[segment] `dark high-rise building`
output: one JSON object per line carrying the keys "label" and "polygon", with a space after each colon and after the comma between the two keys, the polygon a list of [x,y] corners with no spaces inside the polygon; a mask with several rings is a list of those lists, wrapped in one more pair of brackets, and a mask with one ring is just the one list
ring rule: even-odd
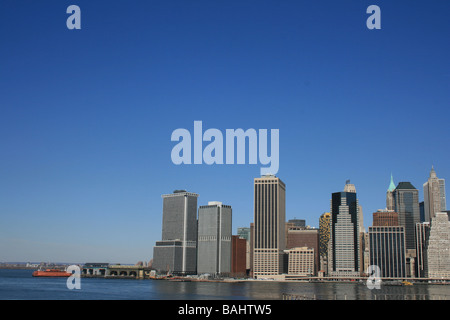
{"label": "dark high-rise building", "polygon": [[393,193],[395,206],[395,210],[398,214],[399,225],[404,227],[406,242],[406,250],[415,250],[416,245],[415,240],[415,225],[420,222],[420,218],[419,199],[418,190],[409,182],[400,182],[396,188]]}
{"label": "dark high-rise building", "polygon": [[416,261],[415,265],[416,271],[416,277],[426,277],[427,273],[427,249],[430,230],[430,222],[422,222],[416,224]]}
{"label": "dark high-rise building", "polygon": [[356,192],[337,192],[332,194],[331,205],[331,227],[329,247],[330,251],[328,256],[329,262],[329,274],[337,276],[359,276],[361,268],[360,265],[360,257],[359,253],[360,249],[359,214],[359,208]]}
{"label": "dark high-rise building", "polygon": [[425,208],[424,201],[423,201],[419,203],[420,220],[420,222],[424,222],[426,221],[425,212]]}
{"label": "dark high-rise building", "polygon": [[369,228],[369,247],[370,265],[377,265],[380,269],[381,277],[396,278],[402,278],[406,277],[406,260],[405,239],[404,228],[401,226],[374,226]]}
{"label": "dark high-rise building", "polygon": [[153,255],[153,268],[159,272],[169,272],[182,275],[191,274],[196,274],[197,256],[197,200],[198,194],[187,192],[184,190],[177,190],[172,194],[163,195],[163,211],[162,234],[162,240],[156,242]]}

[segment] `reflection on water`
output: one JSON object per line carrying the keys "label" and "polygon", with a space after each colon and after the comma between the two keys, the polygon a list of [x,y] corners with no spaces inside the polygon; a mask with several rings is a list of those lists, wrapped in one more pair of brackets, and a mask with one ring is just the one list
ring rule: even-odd
{"label": "reflection on water", "polygon": [[370,290],[364,283],[338,283],[334,282],[326,283],[288,282],[260,281],[250,281],[238,283],[191,282],[152,281],[152,290],[157,291],[160,299],[233,299],[278,300],[283,298],[283,294],[300,295],[318,299],[333,300],[374,300],[395,299],[393,300],[414,299],[450,299],[450,286],[444,285],[416,284],[412,286],[394,286],[382,285],[380,289],[374,289]]}

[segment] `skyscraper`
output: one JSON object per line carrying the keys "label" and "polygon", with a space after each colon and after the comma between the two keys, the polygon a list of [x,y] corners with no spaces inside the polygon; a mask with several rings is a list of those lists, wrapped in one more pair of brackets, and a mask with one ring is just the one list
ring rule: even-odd
{"label": "skyscraper", "polygon": [[433,278],[450,278],[450,222],[446,213],[437,211],[431,221],[430,232],[427,250],[427,267],[428,277]]}
{"label": "skyscraper", "polygon": [[331,214],[328,212],[321,214],[319,221],[319,252],[320,266],[319,266],[322,271],[326,271],[328,269],[327,265],[328,259],[328,245],[330,237],[330,224]]}
{"label": "skyscraper", "polygon": [[163,212],[162,235],[162,240],[156,242],[153,255],[153,268],[160,272],[170,272],[181,275],[190,274],[196,274],[197,250],[196,244],[197,242],[197,200],[198,194],[187,192],[184,190],[175,190],[173,194],[163,195]]}
{"label": "skyscraper", "polygon": [[417,256],[416,247],[415,232],[416,224],[420,222],[420,214],[418,190],[409,182],[400,182],[397,186],[393,193],[394,198],[395,210],[398,214],[399,225],[404,228],[405,235],[406,257],[406,265],[407,263],[406,274],[409,277],[414,277],[417,269],[415,265],[416,261],[415,260]]}
{"label": "skyscraper", "polygon": [[231,273],[231,248],[232,226],[232,210],[231,206],[222,204],[221,202],[209,202],[208,205],[200,206],[198,212],[198,229],[197,274],[203,274],[222,275]]}
{"label": "skyscraper", "polygon": [[[337,192],[332,194],[331,205],[331,235],[329,243],[329,274],[336,276],[360,276],[360,244],[359,221],[359,207],[356,192]],[[345,190],[350,190],[346,188]]]}
{"label": "skyscraper", "polygon": [[434,217],[436,212],[442,212],[446,210],[445,179],[439,179],[436,175],[434,168],[432,167],[428,181],[423,184],[424,194],[424,205],[425,221],[430,222],[433,217]]}
{"label": "skyscraper", "polygon": [[416,223],[416,277],[425,277],[427,274],[427,252],[428,242],[430,230],[430,224],[431,223],[427,222]]}
{"label": "skyscraper", "polygon": [[261,276],[264,277],[272,275],[280,275],[283,271],[283,258],[285,246],[285,184],[278,178],[273,175],[266,175],[259,178],[254,178],[254,240],[253,244],[254,248],[253,253],[253,275],[257,277]]}
{"label": "skyscraper", "polygon": [[393,193],[396,187],[394,183],[392,173],[390,183],[388,189],[386,193],[386,209],[389,210],[395,210],[395,205],[393,195]]}
{"label": "skyscraper", "polygon": [[406,243],[406,249],[415,249],[415,227],[416,223],[420,222],[420,218],[419,199],[418,190],[409,182],[400,182],[396,188],[393,193],[394,198],[395,210],[398,214],[398,219],[399,225],[404,227],[405,231]]}

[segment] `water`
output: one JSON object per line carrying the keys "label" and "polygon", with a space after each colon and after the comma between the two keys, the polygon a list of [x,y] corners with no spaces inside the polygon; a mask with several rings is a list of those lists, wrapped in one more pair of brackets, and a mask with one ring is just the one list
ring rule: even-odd
{"label": "water", "polygon": [[32,277],[32,270],[20,270],[0,269],[0,300],[158,300],[216,300],[220,299],[231,300],[281,300],[284,293],[296,295],[304,295],[321,299],[373,300],[386,299],[400,300],[405,299],[443,299],[450,300],[450,285],[428,284],[415,284],[411,286],[383,286],[379,289],[369,290],[364,283],[305,283],[262,281],[250,281],[238,283],[192,282],[174,282],[162,280],[146,280],[90,278],[81,278],[81,290],[69,290],[66,285],[67,278],[40,278]]}

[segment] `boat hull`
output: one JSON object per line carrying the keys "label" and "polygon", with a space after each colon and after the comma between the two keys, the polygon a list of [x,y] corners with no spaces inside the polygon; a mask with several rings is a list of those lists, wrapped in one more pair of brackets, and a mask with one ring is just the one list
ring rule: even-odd
{"label": "boat hull", "polygon": [[37,270],[38,271],[34,271],[32,274],[33,277],[68,277],[72,275],[71,273],[68,273],[64,271],[54,270],[47,270],[43,271]]}

